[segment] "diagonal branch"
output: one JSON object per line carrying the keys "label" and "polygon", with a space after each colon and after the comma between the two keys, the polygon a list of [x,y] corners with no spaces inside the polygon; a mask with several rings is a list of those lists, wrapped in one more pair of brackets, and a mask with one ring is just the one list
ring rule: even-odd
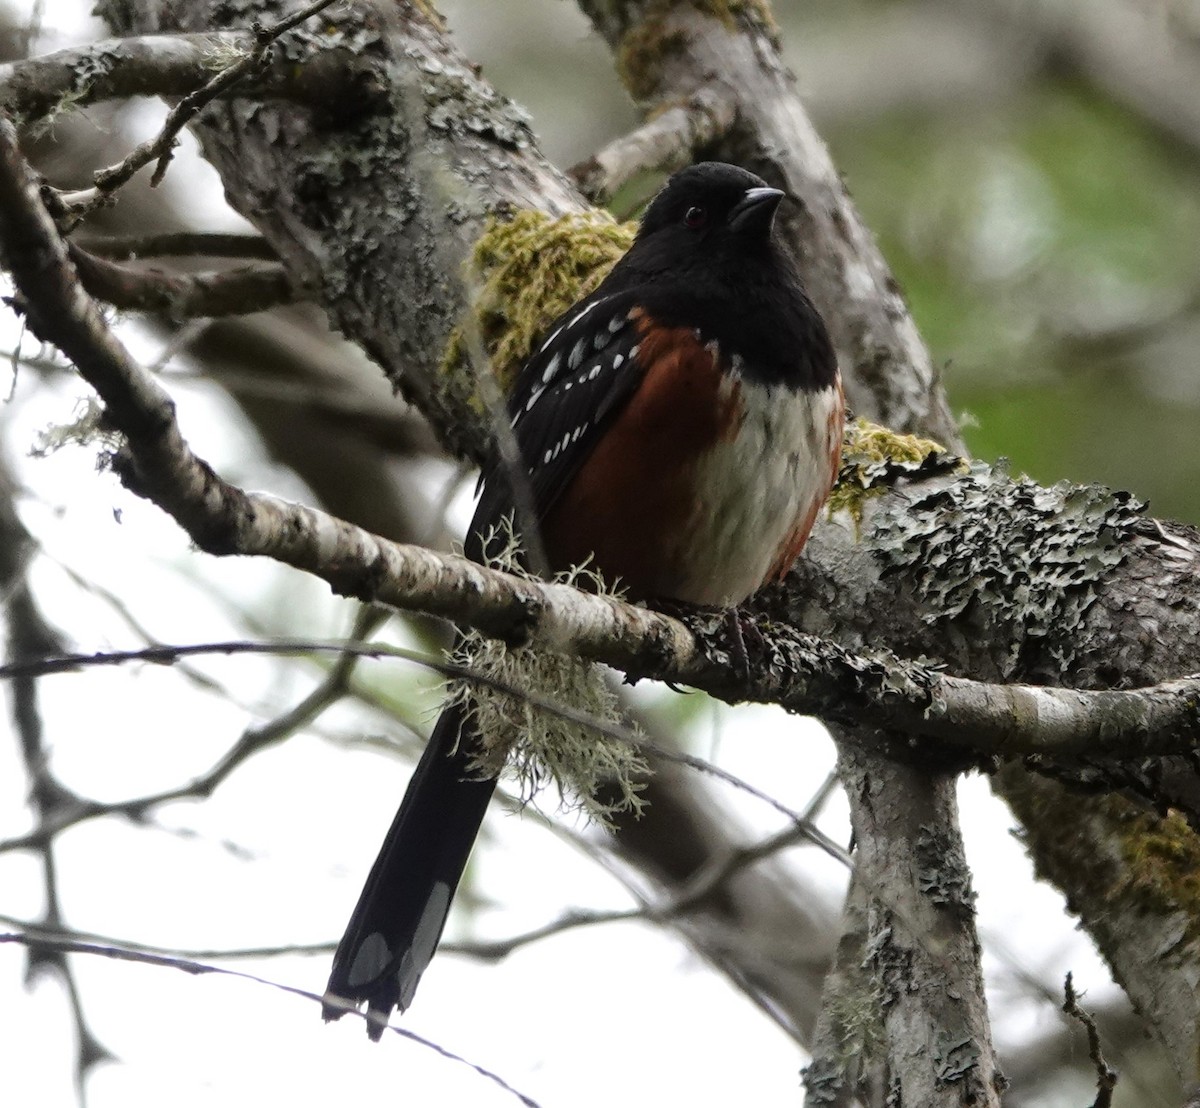
{"label": "diagonal branch", "polygon": [[[213,975],[230,977],[275,989],[294,996],[321,1004],[322,997],[309,991],[242,971],[210,965],[204,962],[145,951],[63,937],[53,932],[45,933],[32,930],[25,933],[0,933],[0,944],[18,944],[37,951],[47,951],[63,954],[85,954],[112,960],[177,970],[195,976]],[[538,1108],[536,1101],[516,1089],[494,1072],[403,1027],[388,1024],[387,1030],[457,1063],[465,1065],[515,1097],[529,1108]],[[369,1020],[372,1016],[347,1007],[346,1014]]]}
{"label": "diagonal branch", "polygon": [[583,193],[595,203],[605,202],[638,174],[650,171],[672,172],[694,162],[697,152],[712,145],[727,134],[734,124],[736,109],[734,101],[716,86],[703,86],[683,103],[676,104],[649,119],[635,130],[615,140],[570,171]]}
{"label": "diagonal branch", "polygon": [[250,314],[306,298],[304,290],[298,288],[282,265],[270,264],[196,273],[170,273],[160,269],[139,270],[98,257],[72,243],[69,247],[70,256],[83,287],[94,297],[123,310],[163,313],[173,319]]}

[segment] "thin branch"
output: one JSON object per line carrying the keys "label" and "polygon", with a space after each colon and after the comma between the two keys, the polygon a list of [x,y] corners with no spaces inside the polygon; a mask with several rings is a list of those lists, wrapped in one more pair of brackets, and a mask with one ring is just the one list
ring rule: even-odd
{"label": "thin branch", "polygon": [[[68,655],[0,665],[0,680],[66,673],[88,666],[113,666],[135,661],[171,665],[179,658],[215,654],[258,654],[291,655],[328,652],[366,657],[389,657],[414,662],[439,674],[524,698],[532,706],[614,740],[633,746],[652,756],[710,775],[766,804],[789,820],[801,836],[844,863],[845,851],[798,814],[762,790],[731,773],[700,758],[660,746],[619,725],[447,661],[434,659],[415,651],[384,644],[367,644],[350,641],[278,640],[271,642],[234,641],[178,646],[160,644],[137,650]],[[113,815],[142,820],[148,810],[176,800],[208,797],[236,768],[253,755],[283,739],[291,730],[282,723],[246,731],[208,772],[182,785],[139,797],[106,803],[70,797],[71,804],[61,804],[54,818],[42,822],[33,832],[0,842],[0,852],[39,848],[65,829],[83,821]],[[324,699],[319,690],[296,710],[302,714]]]}
{"label": "thin branch", "polygon": [[691,163],[697,151],[712,144],[727,134],[735,122],[736,106],[732,99],[715,86],[703,86],[684,102],[668,108],[631,132],[611,142],[591,158],[571,168],[569,172],[584,195],[597,204],[606,202],[621,188],[640,174],[653,171],[672,172]]}
{"label": "thin branch", "polygon": [[1098,1030],[1094,1019],[1089,1013],[1080,1008],[1073,984],[1073,975],[1068,971],[1064,984],[1064,1000],[1062,1011],[1080,1022],[1086,1030],[1090,1057],[1097,1075],[1097,1095],[1091,1108],[1111,1108],[1114,1089],[1118,1081],[1118,1073],[1110,1067],[1103,1055]]}
{"label": "thin branch", "polygon": [[291,956],[320,956],[332,954],[336,948],[336,941],[302,944],[281,944],[272,946],[225,948],[186,948],[162,946],[88,930],[50,926],[0,912],[0,926],[19,930],[23,933],[35,933],[39,936],[85,942],[151,954],[201,961],[244,960]]}
{"label": "thin branch", "polygon": [[[334,664],[315,688],[293,707],[263,725],[247,729],[239,741],[239,746],[247,746],[256,750],[279,741],[311,723],[329,707],[348,694],[358,661],[364,656],[347,650],[339,652]],[[364,604],[356,614],[349,642],[358,645],[390,616],[390,612]]]}
{"label": "thin branch", "polygon": [[[245,972],[211,965],[198,961],[107,945],[61,938],[53,934],[17,933],[0,933],[0,943],[19,944],[32,949],[53,951],[65,954],[85,954],[120,961],[178,970],[191,975],[214,975],[230,977],[260,985],[327,1006],[336,1004],[337,998],[324,998],[312,992]],[[537,1102],[516,1089],[494,1072],[451,1051],[403,1027],[382,1023],[385,1030],[433,1051],[449,1060],[466,1066],[499,1086],[530,1108],[538,1108]],[[381,1023],[378,1016],[360,1012],[346,1004],[345,1013],[376,1023]]]}
{"label": "thin branch", "polygon": [[[702,906],[741,871],[779,852],[809,840],[804,828],[789,827],[752,845],[730,851],[726,857],[700,871],[671,898],[657,904],[639,896],[640,905],[636,908],[603,911],[573,910],[548,923],[507,938],[489,941],[445,942],[439,946],[443,951],[490,962],[501,960],[520,948],[570,930],[616,922],[641,921],[655,923],[668,923]],[[284,944],[270,947],[185,949],[165,947],[92,932],[63,928],[55,922],[36,923],[0,914],[0,923],[64,939],[118,946],[123,949],[178,958],[210,960],[241,959],[304,955],[325,955],[333,952],[336,943]],[[849,857],[843,853],[843,861],[849,866]]]}
{"label": "thin branch", "polygon": [[[19,660],[34,660],[64,650],[62,634],[46,621],[30,589],[28,571],[35,544],[18,517],[13,498],[16,483],[0,457],[0,606],[7,618],[7,644],[9,657]],[[10,705],[24,766],[30,784],[29,795],[36,823],[40,826],[77,801],[57,778],[50,769],[50,755],[45,741],[37,678],[29,676],[14,682]],[[81,994],[69,959],[61,953],[31,951],[27,975],[30,979],[40,971],[49,971],[56,977],[66,993],[75,1026],[75,1082],[81,1101],[86,1078],[93,1066],[113,1056],[92,1031],[85,1014]],[[41,925],[52,928],[62,928],[63,919],[54,841],[48,838],[35,849],[40,856],[45,902]]]}
{"label": "thin branch", "polygon": [[246,78],[261,71],[266,64],[272,44],[281,36],[333,4],[336,0],[317,0],[268,28],[256,23],[251,29],[256,45],[252,51],[219,72],[198,89],[187,94],[171,110],[157,136],[140,144],[119,163],[94,173],[94,188],[69,196],[59,196],[59,202],[75,224],[91,212],[109,202],[112,194],[130,180],[141,169],[154,161],[155,166],[150,183],[153,188],[160,183],[171,160],[178,135],[205,107]]}
{"label": "thin branch", "polygon": [[278,255],[261,235],[248,234],[180,231],[156,234],[130,235],[81,236],[72,240],[74,244],[94,256],[115,261],[126,261],[165,256],[191,256],[278,261]]}
{"label": "thin branch", "polygon": [[159,269],[139,270],[94,256],[72,242],[68,251],[83,286],[91,295],[120,309],[163,313],[173,319],[251,314],[308,298],[309,294],[295,285],[287,271],[279,263],[196,273],[169,273]]}

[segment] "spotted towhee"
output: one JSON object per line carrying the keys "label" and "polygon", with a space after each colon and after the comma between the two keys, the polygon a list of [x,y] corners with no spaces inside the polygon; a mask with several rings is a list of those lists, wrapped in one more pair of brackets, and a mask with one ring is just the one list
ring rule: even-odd
{"label": "spotted towhee", "polygon": [[[548,567],[557,571],[591,560],[607,581],[619,581],[633,599],[660,598],[705,605],[735,606],[761,585],[784,574],[800,552],[836,477],[845,411],[836,361],[825,326],[774,234],[774,214],[784,194],[748,172],[726,164],[704,162],[675,174],[648,206],[633,245],[597,289],[558,319],[520,374],[508,405],[523,472],[514,476],[498,461],[484,471],[481,497],[466,543],[469,556],[484,559],[486,538],[515,507],[514,479],[524,483]],[[496,781],[473,776],[469,768],[478,742],[459,708],[449,707],[440,716],[335,955],[327,993],[386,1019],[393,1007],[406,1008],[433,953]],[[336,1019],[343,1008],[329,1006],[325,1016]]]}

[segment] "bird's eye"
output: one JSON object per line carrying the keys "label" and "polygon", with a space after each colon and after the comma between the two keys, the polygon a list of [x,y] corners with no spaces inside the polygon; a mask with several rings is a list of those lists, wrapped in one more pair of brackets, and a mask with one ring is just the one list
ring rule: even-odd
{"label": "bird's eye", "polygon": [[690,229],[695,230],[702,228],[707,222],[707,212],[703,207],[697,206],[692,206],[686,212],[684,218],[685,226]]}

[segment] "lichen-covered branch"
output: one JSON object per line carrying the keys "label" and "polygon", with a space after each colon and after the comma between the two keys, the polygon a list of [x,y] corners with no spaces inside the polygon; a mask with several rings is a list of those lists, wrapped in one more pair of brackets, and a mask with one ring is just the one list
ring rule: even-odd
{"label": "lichen-covered branch", "polygon": [[[0,64],[0,106],[20,122],[34,125],[88,104],[142,96],[183,97],[205,86],[220,65],[252,54],[258,44],[255,35],[245,27],[237,30],[122,37],[65,49],[37,57]],[[343,98],[362,98],[370,94],[362,69],[334,50],[301,68],[284,59],[268,60],[236,86],[236,94],[280,97],[312,107],[327,106]]]}
{"label": "lichen-covered branch", "polygon": [[[853,500],[854,520],[819,531],[787,595],[761,599],[783,619],[852,646],[886,644],[906,656],[921,656],[996,682],[1031,680],[1081,688],[1151,683],[1200,669],[1200,537],[1193,528],[1147,520],[1129,498],[1104,489],[1063,485],[1050,489],[992,473],[980,484],[977,476],[928,478],[891,496],[871,493]],[[1193,882],[1200,786],[1195,757],[1153,758],[1141,752],[1121,760],[1085,759],[1068,766],[1042,756],[1007,765],[996,780],[1026,828],[1025,841],[1039,871],[1062,889],[1139,1009],[1157,1031],[1184,1081],[1194,1080],[1200,1035],[1194,1014],[1200,1009],[1200,947],[1173,939],[1200,926],[1200,905]],[[1142,796],[1145,807],[1081,795],[1079,789]],[[1176,862],[1147,868],[1145,858],[1175,858]]]}
{"label": "lichen-covered branch", "polygon": [[[552,217],[582,213],[586,207],[565,176],[541,159],[524,115],[492,89],[451,43],[429,7],[416,3],[378,4],[362,0],[324,11],[319,30],[300,26],[274,47],[279,55],[298,70],[327,65],[331,57],[358,74],[359,92],[311,108],[289,101],[222,101],[210,106],[195,129],[207,155],[221,173],[231,202],[259,227],[299,284],[313,288],[336,326],[373,356],[403,394],[421,408],[450,449],[478,459],[488,436],[489,421],[467,363],[447,363],[447,348],[460,332],[467,289],[466,265],[490,220],[532,208]],[[171,5],[108,2],[99,8],[117,32],[140,34],[243,29],[264,10],[254,2]]]}

